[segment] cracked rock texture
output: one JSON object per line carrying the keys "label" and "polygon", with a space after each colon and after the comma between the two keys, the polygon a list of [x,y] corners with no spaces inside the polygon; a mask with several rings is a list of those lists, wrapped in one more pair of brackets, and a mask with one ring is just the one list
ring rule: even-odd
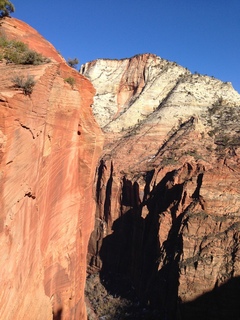
{"label": "cracked rock texture", "polygon": [[[86,319],[84,297],[87,245],[94,223],[93,213],[95,205],[92,188],[97,161],[102,147],[102,134],[92,114],[91,108],[94,92],[92,84],[75,70],[69,67],[49,42],[44,39],[34,30],[26,24],[12,17],[1,20],[0,32],[8,38],[25,42],[32,49],[51,59],[52,62],[36,66],[7,64],[4,61],[0,62],[0,240],[0,268],[1,272],[0,319],[6,320],[25,319]],[[16,75],[33,75],[36,83],[30,96],[24,95],[22,91],[14,88],[11,79]],[[71,76],[76,80],[73,88],[63,80]]]}
{"label": "cracked rock texture", "polygon": [[[118,275],[122,281],[128,279],[126,290],[133,287],[140,301],[159,309],[164,319],[191,319],[191,309],[197,314],[204,309],[203,319],[214,319],[209,315],[213,309],[210,304],[201,305],[198,310],[183,306],[206,293],[220,288],[240,276],[240,194],[239,190],[240,168],[240,133],[239,129],[240,109],[240,95],[235,91],[230,83],[224,83],[212,77],[192,74],[185,68],[151,54],[144,54],[121,60],[97,60],[83,65],[81,71],[94,85],[96,93],[92,107],[96,118],[105,135],[104,152],[99,165],[96,180],[96,200],[97,204],[95,228],[90,240],[88,254],[89,272],[99,271],[110,279]],[[225,311],[234,318],[240,311],[237,303],[230,311],[227,303],[220,304],[218,319],[226,315]]]}

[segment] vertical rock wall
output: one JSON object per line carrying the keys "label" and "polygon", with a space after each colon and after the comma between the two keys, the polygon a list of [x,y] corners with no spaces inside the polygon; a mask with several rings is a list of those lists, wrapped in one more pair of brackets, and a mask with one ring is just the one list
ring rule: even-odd
{"label": "vertical rock wall", "polygon": [[[51,59],[50,63],[37,66],[6,65],[4,61],[0,63],[0,232],[0,267],[1,273],[0,318],[5,320],[22,319],[86,319],[84,296],[87,246],[90,234],[94,226],[93,215],[95,204],[93,197],[93,184],[96,166],[102,145],[102,135],[92,115],[91,106],[94,93],[94,89],[88,80],[66,65],[55,49],[34,30],[27,25],[15,19],[4,19],[0,30],[8,37],[28,42],[29,46]],[[33,75],[36,82],[31,95],[26,97],[21,90],[13,88],[11,79],[15,74]],[[72,76],[76,81],[73,88],[63,80]]]}
{"label": "vertical rock wall", "polygon": [[[199,319],[224,319],[227,313],[234,318],[239,312],[238,304],[233,305],[234,297],[240,292],[236,282],[240,275],[239,244],[240,239],[239,184],[240,143],[238,124],[240,113],[240,96],[229,84],[206,76],[194,75],[182,67],[152,55],[142,55],[119,61],[98,60],[83,67],[84,72],[94,84],[97,90],[93,107],[95,114],[105,133],[106,139],[102,161],[98,169],[98,178],[96,186],[96,195],[97,205],[95,227],[89,245],[89,272],[99,271],[107,286],[106,277],[112,284],[110,291],[124,297],[132,290],[143,304],[158,309],[163,319],[187,319],[199,314]],[[223,288],[231,288],[232,293],[227,296],[225,303],[221,303]],[[123,97],[121,90],[125,91],[128,84],[128,97],[119,106],[119,97]],[[138,85],[142,88],[133,90],[129,87],[130,82],[133,87]],[[113,115],[107,110],[121,110]],[[218,312],[214,305],[221,305]],[[199,298],[195,304],[189,302]],[[106,119],[102,119],[105,111]]]}

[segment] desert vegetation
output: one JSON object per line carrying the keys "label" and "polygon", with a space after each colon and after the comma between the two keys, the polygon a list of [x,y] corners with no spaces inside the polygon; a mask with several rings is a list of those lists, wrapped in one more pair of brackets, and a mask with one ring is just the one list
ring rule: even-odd
{"label": "desert vegetation", "polygon": [[0,61],[5,60],[7,64],[8,63],[20,64],[29,65],[39,65],[41,64],[50,62],[50,60],[49,59],[44,57],[39,53],[33,50],[29,49],[29,47],[24,43],[20,41],[14,40],[8,40],[4,35],[0,35]]}
{"label": "desert vegetation", "polygon": [[29,75],[26,76],[22,75],[17,75],[12,78],[12,82],[15,88],[18,88],[22,90],[25,95],[29,95],[32,93],[33,89],[34,86],[36,82],[35,81],[33,76]]}
{"label": "desert vegetation", "polygon": [[69,84],[72,88],[73,89],[75,82],[76,82],[74,78],[72,77],[67,77],[69,78],[65,78],[64,81]]}
{"label": "desert vegetation", "polygon": [[[96,274],[92,274],[87,277],[85,291],[85,295],[90,305],[87,306],[88,320],[92,320],[96,319],[96,315],[100,320],[122,320],[126,319],[137,320],[143,319],[146,320],[161,319],[160,314],[158,310],[154,309],[147,305],[140,302],[137,298],[132,287],[129,287],[128,281],[124,281],[116,274],[113,280],[108,277],[102,279],[97,272]],[[123,295],[119,292],[123,290],[129,293]],[[120,291],[117,289],[121,288]]]}
{"label": "desert vegetation", "polygon": [[76,58],[71,59],[73,58],[69,58],[67,61],[68,65],[73,68],[76,68],[79,63],[79,60]]}
{"label": "desert vegetation", "polygon": [[7,0],[0,0],[0,18],[7,17],[5,16],[10,16],[11,13],[15,11],[14,5],[9,1]]}

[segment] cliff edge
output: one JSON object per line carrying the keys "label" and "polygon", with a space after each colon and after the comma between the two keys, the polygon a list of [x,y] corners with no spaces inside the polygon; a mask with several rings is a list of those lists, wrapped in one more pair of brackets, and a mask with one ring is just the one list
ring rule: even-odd
{"label": "cliff edge", "polygon": [[[90,234],[93,228],[94,219],[92,215],[95,205],[93,198],[92,188],[97,161],[101,151],[103,137],[90,109],[95,91],[91,83],[83,76],[68,66],[52,45],[27,24],[14,18],[5,18],[1,20],[0,33],[5,39],[20,41],[27,44],[29,48],[48,58],[48,62],[37,65],[9,63],[3,59],[0,63],[0,229],[1,246],[0,251],[1,288],[0,299],[0,319],[7,319],[86,319],[84,296],[87,246]],[[34,78],[35,84],[31,94],[26,94],[20,89],[13,85],[12,79],[17,76]],[[74,78],[74,84],[70,85],[65,79]]]}

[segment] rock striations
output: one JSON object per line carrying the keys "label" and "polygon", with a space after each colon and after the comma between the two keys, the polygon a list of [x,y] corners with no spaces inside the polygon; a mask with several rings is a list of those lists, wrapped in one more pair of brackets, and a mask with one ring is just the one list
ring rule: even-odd
{"label": "rock striations", "polygon": [[[144,313],[150,307],[155,313],[155,319],[237,319],[240,313],[238,300],[240,272],[240,194],[239,190],[240,170],[240,96],[231,85],[210,77],[191,73],[185,68],[151,54],[137,55],[130,59],[116,60],[97,60],[83,65],[80,74],[68,66],[52,45],[26,24],[16,19],[4,18],[0,26],[0,35],[26,43],[31,48],[51,60],[39,65],[16,65],[1,58],[0,67],[0,266],[1,273],[0,320],[42,320],[59,319],[64,320],[87,319],[84,292],[87,262],[89,273],[99,272],[106,288],[101,291],[107,304],[106,290],[144,307],[144,311],[131,319],[147,319]],[[35,84],[30,95],[13,85],[15,77],[33,76]],[[96,276],[89,289],[97,288],[98,276]],[[99,302],[95,296],[95,306]],[[102,153],[103,137],[105,141]],[[130,316],[126,311],[124,317]]]}
{"label": "rock striations", "polygon": [[[93,112],[105,135],[104,153],[99,164],[96,181],[96,198],[97,206],[94,232],[91,237],[88,254],[89,272],[98,271],[111,282],[118,277],[120,283],[127,282],[124,294],[132,287],[140,301],[159,310],[163,319],[193,319],[192,309],[202,315],[201,319],[215,319],[211,313],[218,310],[209,303],[198,304],[198,311],[189,302],[210,291],[215,292],[224,285],[240,276],[240,195],[239,191],[240,169],[240,133],[239,129],[240,107],[240,95],[235,91],[230,83],[224,83],[212,77],[192,74],[185,68],[151,54],[142,54],[129,59],[117,60],[97,60],[83,65],[81,71],[94,85],[96,93],[92,107]],[[226,301],[222,304],[218,300],[221,306],[217,319],[234,318],[239,310],[239,305],[230,308]]]}
{"label": "rock striations", "polygon": [[[93,100],[94,88],[88,80],[66,64],[64,60],[51,45],[27,24],[12,18],[1,19],[0,33],[9,39],[14,39],[27,43],[30,48],[49,58],[51,62],[35,66],[7,64],[3,61],[0,62],[0,233],[0,274],[1,291],[0,296],[0,320],[73,319],[86,319],[84,297],[87,245],[94,223],[93,213],[95,205],[92,189],[97,161],[102,148],[102,134],[93,116],[90,106]],[[33,76],[36,83],[31,95],[24,95],[22,91],[13,87],[12,78],[17,75]],[[72,87],[64,80],[71,77],[76,81]]]}

